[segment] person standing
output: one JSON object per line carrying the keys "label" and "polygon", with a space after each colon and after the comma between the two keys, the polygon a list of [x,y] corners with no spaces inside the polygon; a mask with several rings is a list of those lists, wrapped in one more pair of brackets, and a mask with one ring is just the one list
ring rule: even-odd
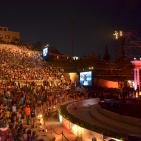
{"label": "person standing", "polygon": [[27,125],[29,125],[30,119],[31,110],[29,105],[28,104],[25,108],[26,121]]}
{"label": "person standing", "polygon": [[31,108],[31,124],[34,129],[35,117],[35,107],[33,105]]}

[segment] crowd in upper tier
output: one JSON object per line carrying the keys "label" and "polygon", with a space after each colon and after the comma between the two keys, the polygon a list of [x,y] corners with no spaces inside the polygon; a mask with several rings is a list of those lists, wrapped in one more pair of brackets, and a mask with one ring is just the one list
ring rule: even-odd
{"label": "crowd in upper tier", "polygon": [[35,51],[28,49],[24,46],[8,45],[1,44],[0,47],[0,80],[46,80],[49,85],[50,86],[57,87],[63,85],[61,86],[67,85],[68,81],[64,75],[64,71],[63,69],[58,67],[54,67],[51,65],[49,65],[46,61],[45,62],[41,56],[41,52]]}

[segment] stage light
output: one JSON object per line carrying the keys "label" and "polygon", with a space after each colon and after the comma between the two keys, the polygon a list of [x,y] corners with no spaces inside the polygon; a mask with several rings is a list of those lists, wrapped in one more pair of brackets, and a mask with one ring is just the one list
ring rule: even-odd
{"label": "stage light", "polygon": [[115,31],[114,34],[113,34],[116,40],[119,38],[118,33],[119,32]]}
{"label": "stage light", "polygon": [[120,31],[115,30],[113,34],[116,40],[117,40],[121,37],[123,36],[123,31],[120,30]]}

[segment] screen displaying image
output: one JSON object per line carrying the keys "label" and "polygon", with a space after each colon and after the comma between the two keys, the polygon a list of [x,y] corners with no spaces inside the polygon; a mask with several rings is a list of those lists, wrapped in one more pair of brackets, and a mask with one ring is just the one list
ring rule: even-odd
{"label": "screen displaying image", "polygon": [[46,57],[48,54],[48,48],[44,48],[43,51],[43,57]]}
{"label": "screen displaying image", "polygon": [[85,86],[92,86],[92,71],[87,71],[89,72],[80,72],[80,85]]}

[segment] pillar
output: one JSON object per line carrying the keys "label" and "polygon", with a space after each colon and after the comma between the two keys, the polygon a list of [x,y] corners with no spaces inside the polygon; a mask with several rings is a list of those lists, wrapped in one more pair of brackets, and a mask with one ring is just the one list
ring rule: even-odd
{"label": "pillar", "polygon": [[141,69],[137,68],[136,70],[137,72],[137,76],[136,74],[137,80],[137,84],[140,88],[140,75],[139,70]]}
{"label": "pillar", "polygon": [[141,60],[134,60],[130,62],[134,65],[134,89],[137,90],[137,86],[139,86],[139,91],[140,89],[140,72],[141,64]]}
{"label": "pillar", "polygon": [[134,68],[134,84],[135,84],[134,88],[136,91],[138,85],[139,87],[140,85],[140,75],[139,70],[141,69],[137,68]]}

